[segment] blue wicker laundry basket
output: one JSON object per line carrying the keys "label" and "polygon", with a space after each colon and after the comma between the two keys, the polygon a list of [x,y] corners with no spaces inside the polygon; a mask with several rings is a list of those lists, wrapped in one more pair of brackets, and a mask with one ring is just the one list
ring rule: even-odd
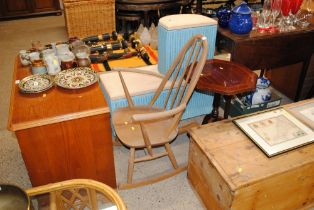
{"label": "blue wicker laundry basket", "polygon": [[[215,50],[215,45],[217,30],[217,21],[208,17],[196,14],[181,14],[177,15],[172,15],[163,17],[159,20],[158,31],[158,69],[160,73],[165,74],[168,70],[173,61],[178,54],[180,50],[187,41],[193,36],[197,34],[202,34],[207,38],[209,47],[208,58],[209,59],[213,58]],[[213,95],[209,94],[202,93],[194,91],[187,108],[183,115],[183,119],[194,117],[210,113],[212,111],[212,107]]]}

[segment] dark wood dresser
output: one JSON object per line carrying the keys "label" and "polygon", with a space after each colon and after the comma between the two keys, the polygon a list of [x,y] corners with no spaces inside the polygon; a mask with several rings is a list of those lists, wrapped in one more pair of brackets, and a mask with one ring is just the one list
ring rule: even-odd
{"label": "dark wood dresser", "polygon": [[60,4],[59,0],[0,0],[0,20],[3,19],[14,18],[18,17],[48,14],[61,14]]}

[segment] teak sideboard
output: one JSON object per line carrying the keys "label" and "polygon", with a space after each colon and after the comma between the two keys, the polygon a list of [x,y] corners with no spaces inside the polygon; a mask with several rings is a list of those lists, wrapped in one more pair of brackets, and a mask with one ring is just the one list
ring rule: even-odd
{"label": "teak sideboard", "polygon": [[188,177],[193,187],[197,191],[206,207],[211,210],[298,210],[314,209],[314,143],[290,151],[273,157],[269,158],[230,120],[226,120],[218,122],[204,125],[198,128],[194,128],[189,132],[191,136],[188,166]]}
{"label": "teak sideboard", "polygon": [[33,186],[37,186],[69,179],[80,178],[94,179],[116,188],[116,183],[109,109],[103,95],[98,83],[83,89],[77,90],[71,90],[65,89],[55,86],[49,90],[41,93],[33,94],[26,94],[20,92],[16,81],[30,75],[30,67],[22,67],[17,57],[15,64],[9,113],[8,128],[16,134],[23,158]]}

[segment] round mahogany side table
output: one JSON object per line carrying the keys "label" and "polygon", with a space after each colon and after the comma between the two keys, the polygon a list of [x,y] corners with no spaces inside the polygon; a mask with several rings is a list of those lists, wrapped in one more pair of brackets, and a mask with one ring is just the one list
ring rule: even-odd
{"label": "round mahogany side table", "polygon": [[224,109],[224,119],[227,119],[229,114],[231,101],[232,96],[238,94],[247,92],[255,90],[256,86],[257,76],[253,71],[241,64],[235,63],[234,62],[214,59],[207,60],[201,75],[198,82],[196,86],[196,90],[203,92],[214,92],[213,109],[210,114],[206,115],[202,123],[202,124],[206,124],[210,121],[217,121],[219,113],[218,108],[219,108],[221,95],[223,95],[226,101]]}

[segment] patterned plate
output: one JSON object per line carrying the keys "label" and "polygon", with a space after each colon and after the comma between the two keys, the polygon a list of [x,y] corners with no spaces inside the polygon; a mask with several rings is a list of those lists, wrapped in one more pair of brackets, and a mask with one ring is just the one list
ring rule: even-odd
{"label": "patterned plate", "polygon": [[96,73],[92,69],[85,67],[79,67],[75,68],[62,71],[56,75],[55,79],[55,83],[59,86],[68,89],[78,89],[90,86],[91,85],[98,81],[98,77]]}
{"label": "patterned plate", "polygon": [[26,93],[37,93],[42,92],[49,89],[53,86],[53,80],[49,75],[45,74],[36,74],[34,75],[28,76],[24,78],[20,81],[18,85],[20,89],[21,92]]}

